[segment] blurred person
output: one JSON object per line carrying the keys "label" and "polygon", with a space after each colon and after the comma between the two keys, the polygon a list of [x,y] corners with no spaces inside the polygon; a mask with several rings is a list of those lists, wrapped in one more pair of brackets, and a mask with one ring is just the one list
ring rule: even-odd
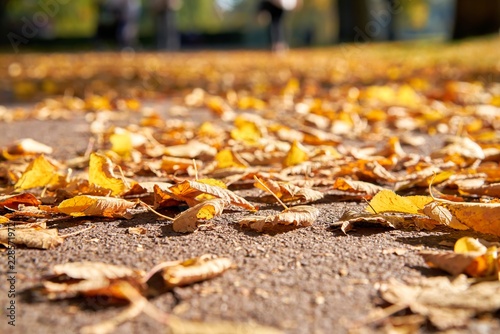
{"label": "blurred person", "polygon": [[285,12],[293,10],[300,6],[302,0],[261,0],[258,9],[258,15],[259,21],[269,20],[269,35],[271,43],[271,47],[273,51],[278,52],[286,51],[288,49],[288,45],[286,41],[286,37],[284,21]]}
{"label": "blurred person", "polygon": [[174,51],[180,49],[180,36],[177,29],[176,18],[176,13],[182,6],[182,0],[152,0],[152,7],[155,17],[156,41],[156,45],[159,50],[163,50]]}
{"label": "blurred person", "polygon": [[141,0],[102,0],[98,1],[99,19],[97,31],[97,38],[99,42],[108,37],[115,39],[119,47],[124,49],[129,48],[134,48],[138,46],[139,24],[141,9]]}

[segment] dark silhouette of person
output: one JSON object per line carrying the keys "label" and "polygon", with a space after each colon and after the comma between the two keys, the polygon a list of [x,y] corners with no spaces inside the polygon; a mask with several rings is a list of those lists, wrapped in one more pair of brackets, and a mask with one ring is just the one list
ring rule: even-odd
{"label": "dark silhouette of person", "polygon": [[259,5],[258,10],[259,16],[267,15],[270,21],[269,24],[269,36],[271,43],[272,50],[278,52],[288,50],[288,45],[286,41],[286,37],[284,21],[285,12],[297,8],[300,4],[298,0],[262,0]]}
{"label": "dark silhouette of person", "polygon": [[180,49],[181,43],[179,34],[177,28],[176,13],[182,6],[182,0],[155,0],[152,4],[155,17],[156,41],[156,47],[160,50],[174,51]]}

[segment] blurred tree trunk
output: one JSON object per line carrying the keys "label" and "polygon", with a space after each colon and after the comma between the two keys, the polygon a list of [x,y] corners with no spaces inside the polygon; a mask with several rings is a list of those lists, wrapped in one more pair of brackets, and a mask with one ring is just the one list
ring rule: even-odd
{"label": "blurred tree trunk", "polygon": [[454,32],[454,38],[463,38],[467,37],[487,34],[498,33],[500,28],[500,0],[457,0],[456,11],[456,16]]}
{"label": "blurred tree trunk", "polygon": [[7,33],[6,13],[7,9],[7,5],[10,0],[0,0],[0,44],[6,43],[7,42],[7,38],[6,38],[8,31]]}

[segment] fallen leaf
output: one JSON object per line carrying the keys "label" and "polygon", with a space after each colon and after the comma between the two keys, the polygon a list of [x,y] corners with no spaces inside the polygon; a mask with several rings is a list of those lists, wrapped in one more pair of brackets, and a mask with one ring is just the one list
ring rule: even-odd
{"label": "fallen leaf", "polygon": [[375,185],[371,183],[366,182],[347,179],[340,177],[336,179],[334,184],[332,188],[340,191],[344,191],[362,196],[367,199],[371,198],[384,189],[383,187]]}
{"label": "fallen leaf", "polygon": [[143,227],[129,227],[127,230],[128,233],[131,234],[139,235],[143,235],[147,234],[147,229]]}
{"label": "fallen leaf", "polygon": [[128,210],[134,207],[137,204],[123,199],[88,195],[80,195],[63,201],[59,204],[58,208],[60,212],[76,217],[85,216],[98,216],[116,218],[131,218],[131,214]]}
{"label": "fallen leaf", "polygon": [[456,202],[440,199],[436,199],[425,206],[424,211],[429,217],[438,221],[442,224],[458,229],[465,229],[469,228],[479,232],[488,233],[500,236],[500,203],[478,203]]}
{"label": "fallen leaf", "polygon": [[89,180],[90,184],[96,185],[103,188],[110,190],[113,196],[118,196],[122,194],[129,189],[129,187],[124,180],[125,179],[116,176],[113,171],[114,165],[111,160],[107,157],[101,154],[96,153],[92,153],[90,157],[89,168]]}
{"label": "fallen leaf", "polygon": [[465,325],[474,317],[487,313],[493,314],[500,309],[500,298],[497,297],[500,293],[500,281],[488,282],[483,282],[470,286],[466,281],[464,276],[460,276],[452,281],[445,277],[426,278],[415,284],[410,285],[406,285],[393,279],[387,284],[383,285],[380,291],[383,299],[392,304],[409,307],[412,312],[426,316],[431,322],[435,326],[441,331],[452,328],[459,328]]}
{"label": "fallen leaf", "polygon": [[214,322],[213,321],[209,322],[193,321],[184,320],[174,316],[169,316],[169,329],[172,334],[226,334],[230,333],[239,334],[252,334],[256,333],[263,334],[279,334],[284,332],[277,329],[252,323],[241,323],[224,321]]}
{"label": "fallen leaf", "polygon": [[0,229],[0,244],[6,245],[8,247],[13,244],[18,245],[23,245],[29,248],[48,249],[54,248],[62,244],[65,238],[60,237],[57,229],[26,228],[13,228],[9,227]]}
{"label": "fallen leaf", "polygon": [[[307,203],[316,201],[323,198],[324,196],[321,192],[308,188],[304,188],[296,186],[290,183],[282,182],[265,179],[261,180],[269,189],[273,193],[285,203]],[[254,186],[262,190],[269,191],[258,182],[254,182]]]}
{"label": "fallen leaf", "polygon": [[219,199],[212,199],[203,202],[188,209],[180,214],[174,219],[173,224],[173,230],[176,232],[180,232],[184,233],[189,232],[194,232],[198,227],[199,221],[206,221],[211,219],[221,214],[224,208],[225,200]]}
{"label": "fallen leaf", "polygon": [[304,146],[297,141],[294,141],[292,144],[284,161],[283,164],[286,167],[294,166],[307,161],[309,160],[309,156]]}
{"label": "fallen leaf", "polygon": [[32,194],[28,193],[23,193],[21,194],[0,196],[0,207],[5,207],[16,210],[18,209],[20,205],[29,206],[37,206],[42,203]]}
{"label": "fallen leaf", "polygon": [[17,182],[15,186],[18,189],[23,190],[51,185],[58,181],[57,167],[52,164],[42,155],[31,162],[26,169],[19,180]]}
{"label": "fallen leaf", "polygon": [[311,226],[315,221],[319,215],[320,211],[316,208],[311,206],[302,205],[289,208],[279,213],[267,216],[257,215],[253,215],[241,218],[239,222],[241,226],[246,226],[257,231],[261,232],[264,230],[271,230],[274,228],[281,226],[286,226],[291,225],[295,227],[304,227]]}
{"label": "fallen leaf", "polygon": [[382,190],[375,195],[370,202],[370,206],[366,208],[366,211],[371,213],[396,212],[414,214],[422,214],[425,205],[432,202],[432,198],[428,196],[410,196],[404,197],[398,195],[392,191],[388,190]]}

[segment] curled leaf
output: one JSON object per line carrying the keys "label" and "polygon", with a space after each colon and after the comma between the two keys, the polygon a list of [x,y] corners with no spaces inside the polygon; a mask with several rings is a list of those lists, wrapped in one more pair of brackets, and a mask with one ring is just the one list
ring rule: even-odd
{"label": "curled leaf", "polygon": [[289,208],[280,213],[267,216],[255,215],[245,217],[239,220],[240,225],[249,227],[257,231],[261,232],[264,230],[271,230],[274,228],[281,226],[287,226],[291,225],[295,227],[306,227],[312,225],[319,215],[319,211],[317,208],[310,206],[303,205]]}
{"label": "curled leaf", "polygon": [[199,221],[206,221],[211,219],[221,214],[224,208],[225,200],[219,199],[211,199],[213,200],[208,200],[188,209],[176,217],[173,222],[173,230],[177,232],[194,232],[198,227]]}
{"label": "curled leaf", "polygon": [[97,216],[117,218],[130,218],[131,214],[128,210],[134,207],[136,204],[123,199],[98,196],[80,195],[63,201],[59,204],[58,208],[60,212],[76,217],[85,216]]}

